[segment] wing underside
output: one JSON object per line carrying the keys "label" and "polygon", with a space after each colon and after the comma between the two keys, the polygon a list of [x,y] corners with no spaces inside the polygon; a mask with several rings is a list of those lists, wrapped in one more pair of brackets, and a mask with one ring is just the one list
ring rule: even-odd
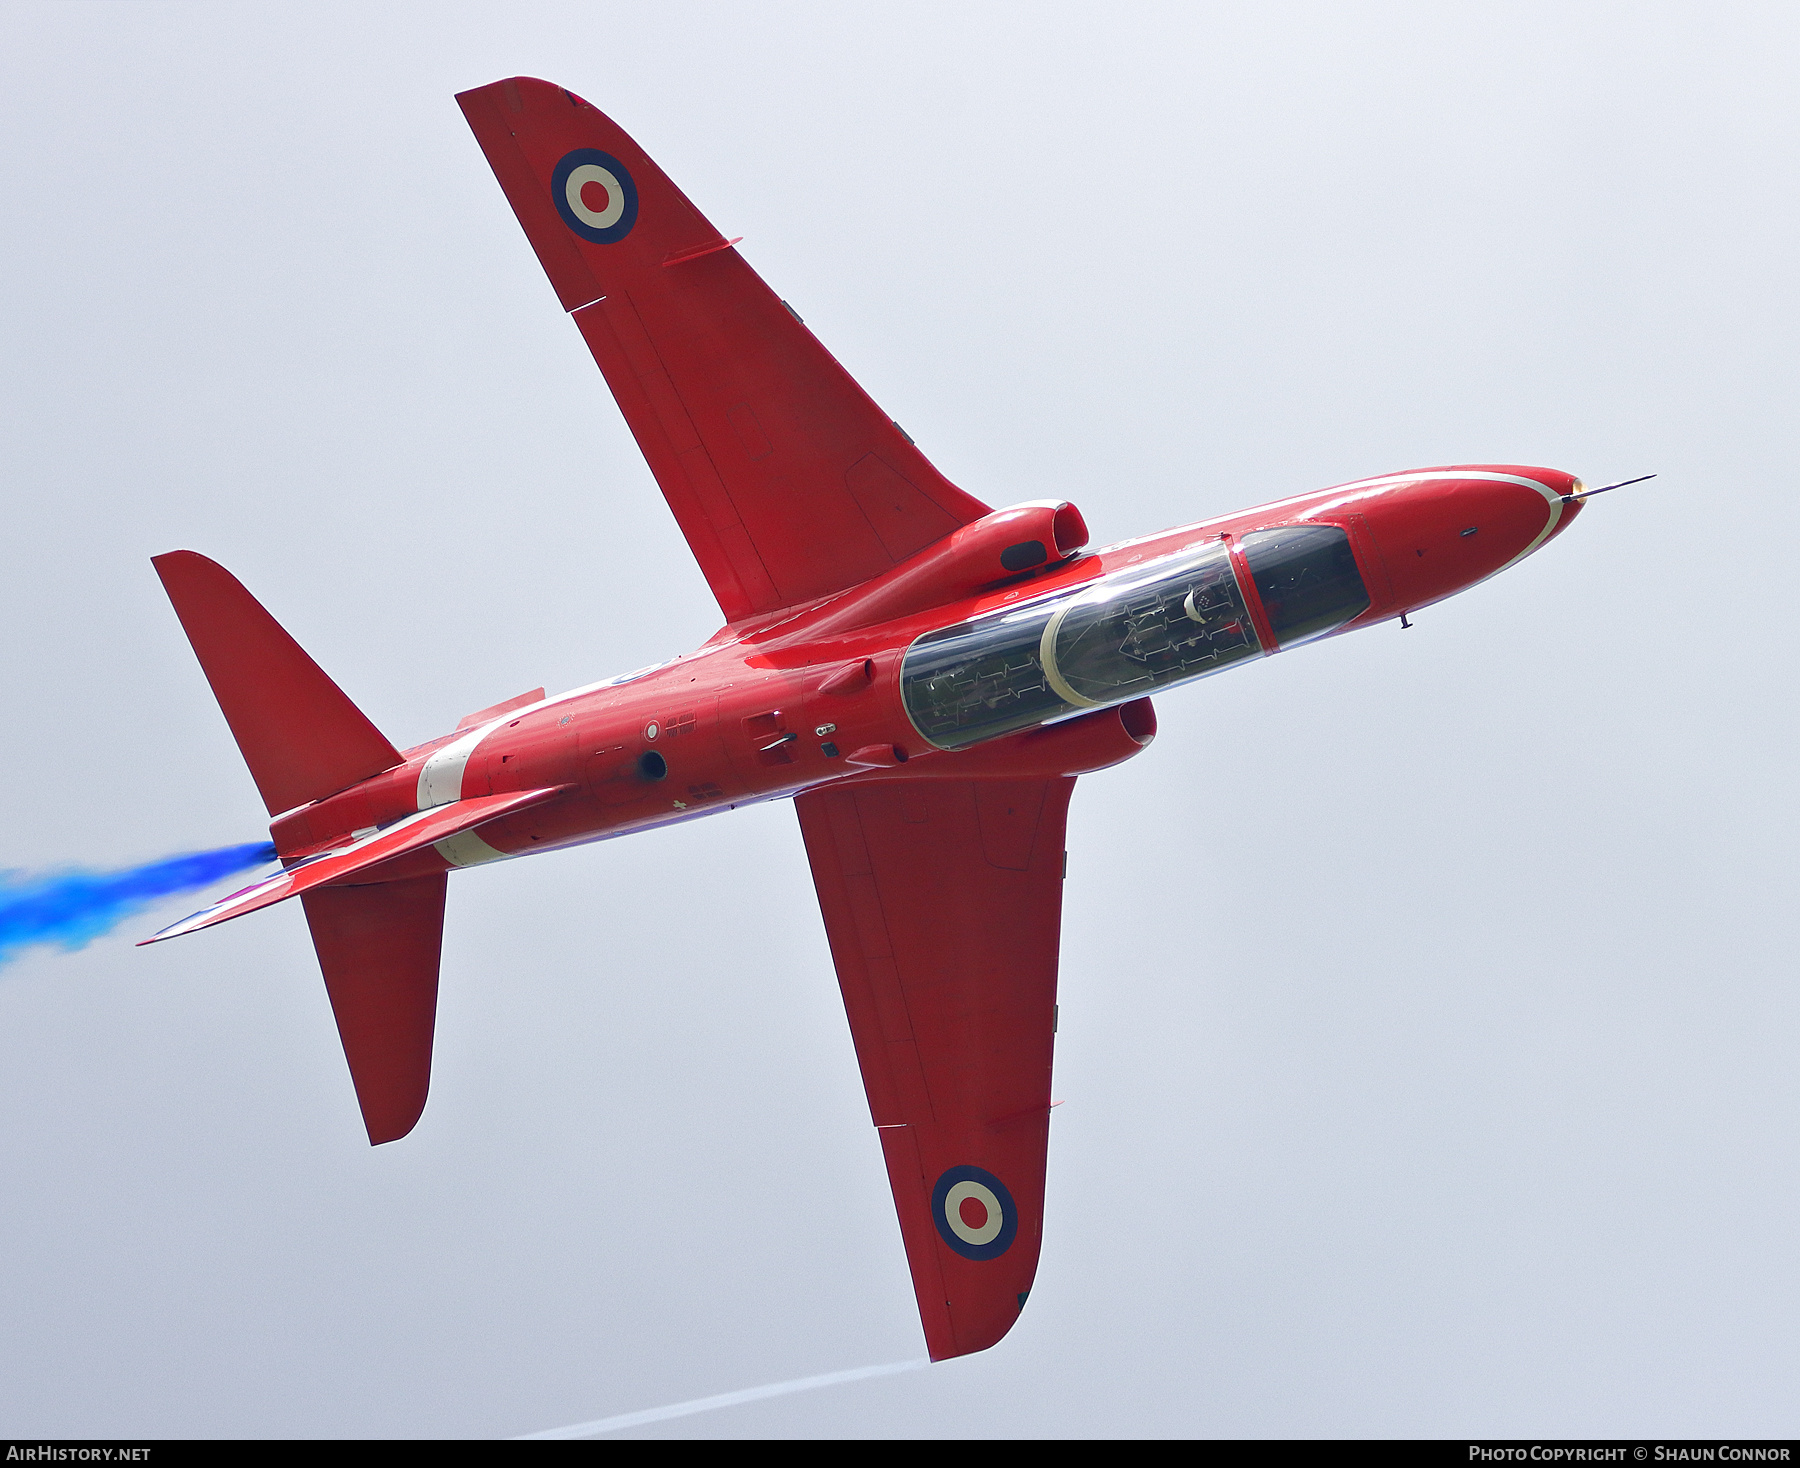
{"label": "wing underside", "polygon": [[879,1129],[930,1355],[938,1360],[987,1348],[1011,1329],[1030,1291],[1040,1248],[1048,1129],[1066,813],[1074,778],[1029,781],[875,781],[802,794],[795,800],[873,1117]]}
{"label": "wing underside", "polygon": [[[729,622],[824,596],[880,574],[989,509],[946,480],[658,167],[617,124],[589,104],[546,81],[516,78],[461,94],[458,100],[545,271],[590,348]],[[621,213],[586,214],[611,199]]]}

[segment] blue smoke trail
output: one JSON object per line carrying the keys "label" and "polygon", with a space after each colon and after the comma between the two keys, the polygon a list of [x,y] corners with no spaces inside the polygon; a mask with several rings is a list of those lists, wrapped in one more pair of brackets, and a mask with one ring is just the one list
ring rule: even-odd
{"label": "blue smoke trail", "polygon": [[180,855],[120,871],[102,872],[76,870],[51,873],[0,871],[0,967],[28,945],[54,942],[70,952],[107,933],[132,913],[163,897],[200,888],[222,878],[275,859],[273,843],[260,842]]}

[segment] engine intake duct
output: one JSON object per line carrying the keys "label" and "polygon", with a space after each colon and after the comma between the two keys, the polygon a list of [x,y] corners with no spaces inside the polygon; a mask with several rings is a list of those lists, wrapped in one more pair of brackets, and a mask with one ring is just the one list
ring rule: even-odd
{"label": "engine intake duct", "polygon": [[966,525],[887,572],[826,606],[806,631],[818,634],[839,632],[889,621],[963,599],[987,587],[1069,559],[1086,545],[1089,532],[1079,510],[1067,501],[1043,500],[1002,508]]}
{"label": "engine intake duct", "polygon": [[936,753],[915,760],[907,773],[922,778],[1051,778],[1092,773],[1120,763],[1147,748],[1157,734],[1157,718],[1150,698],[1140,698],[1117,706],[987,742],[965,750]]}

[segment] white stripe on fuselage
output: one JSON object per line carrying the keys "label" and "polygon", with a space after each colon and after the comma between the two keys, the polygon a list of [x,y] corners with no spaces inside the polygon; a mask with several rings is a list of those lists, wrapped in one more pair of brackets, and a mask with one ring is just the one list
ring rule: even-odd
{"label": "white stripe on fuselage", "polygon": [[481,726],[433,752],[421,765],[417,790],[417,806],[421,812],[462,799],[462,782],[468,760],[480,741],[499,721]]}
{"label": "white stripe on fuselage", "polygon": [[421,765],[417,790],[417,807],[422,811],[462,799],[462,785],[467,763],[483,739],[501,726],[514,724],[527,715],[590,693],[636,680],[682,660],[677,657],[553,696],[508,712],[470,731],[433,752]]}

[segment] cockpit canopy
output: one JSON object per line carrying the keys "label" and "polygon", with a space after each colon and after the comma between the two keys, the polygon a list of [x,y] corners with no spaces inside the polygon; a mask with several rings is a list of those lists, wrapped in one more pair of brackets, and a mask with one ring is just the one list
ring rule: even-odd
{"label": "cockpit canopy", "polygon": [[1259,607],[1274,635],[1275,649],[1263,647],[1228,546],[1220,539],[1016,608],[925,634],[908,649],[902,667],[902,697],[919,732],[941,748],[960,748],[1084,710],[1117,704],[1216,672],[1234,663],[1325,635],[1353,619],[1370,605],[1346,532],[1332,525],[1298,525],[1248,533],[1240,542]]}
{"label": "cockpit canopy", "polygon": [[1242,537],[1240,544],[1264,613],[1282,650],[1333,632],[1368,609],[1371,603],[1346,532],[1337,526],[1305,524],[1252,532]]}

